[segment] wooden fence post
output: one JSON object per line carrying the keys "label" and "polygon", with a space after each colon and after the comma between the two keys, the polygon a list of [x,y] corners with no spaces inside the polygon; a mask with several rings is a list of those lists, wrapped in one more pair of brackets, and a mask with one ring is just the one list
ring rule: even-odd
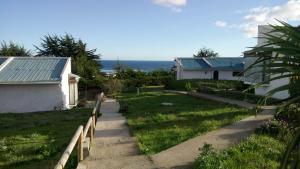
{"label": "wooden fence post", "polygon": [[94,129],[94,126],[93,128],[94,124],[92,124],[91,123],[89,133],[90,139],[90,143],[91,145],[93,139],[93,135],[94,131],[93,133]]}
{"label": "wooden fence post", "polygon": [[78,162],[82,161],[83,159],[83,130],[80,134],[80,135],[77,142],[78,146]]}

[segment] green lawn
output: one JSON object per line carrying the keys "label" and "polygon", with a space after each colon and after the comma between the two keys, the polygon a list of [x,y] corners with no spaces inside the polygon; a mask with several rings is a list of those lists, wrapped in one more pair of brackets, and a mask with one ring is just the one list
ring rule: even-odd
{"label": "green lawn", "polygon": [[[35,113],[15,114],[0,114],[0,169],[52,169],[59,159],[61,154],[65,149],[68,143],[79,125],[86,123],[92,111],[91,109],[74,109],[72,110]],[[76,164],[75,155],[73,155],[68,166],[72,169],[72,165]]]}
{"label": "green lawn", "polygon": [[[244,108],[226,104],[188,96],[170,93],[156,92],[143,92],[138,96],[134,93],[123,94],[118,98],[121,104],[121,112],[126,116],[130,128],[135,136],[137,137],[140,149],[144,154],[151,154],[159,152],[178,144],[188,139],[209,131],[214,130],[255,113]],[[173,106],[165,106],[160,103],[167,102],[173,103]]]}
{"label": "green lawn", "polygon": [[225,151],[220,152],[218,153],[214,152],[210,146],[206,145],[202,152],[199,156],[194,165],[194,169],[214,169],[218,168],[231,169],[276,169],[280,166],[280,161],[285,149],[285,143],[276,138],[269,135],[259,134],[254,134],[246,140],[237,145],[234,146]]}

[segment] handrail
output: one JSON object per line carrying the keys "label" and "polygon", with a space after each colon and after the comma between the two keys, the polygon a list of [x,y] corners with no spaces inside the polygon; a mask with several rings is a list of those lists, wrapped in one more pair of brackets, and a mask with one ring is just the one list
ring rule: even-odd
{"label": "handrail", "polygon": [[94,118],[90,117],[84,129],[83,134],[83,138],[86,138],[88,132],[90,127],[92,124],[93,119]]}
{"label": "handrail", "polygon": [[83,125],[79,126],[70,142],[68,146],[61,157],[58,163],[55,167],[55,169],[62,169],[64,168],[67,161],[74,148],[77,142],[79,146],[80,145],[82,141],[82,136],[83,126],[81,126]]}
{"label": "handrail", "polygon": [[[86,139],[87,135],[88,135],[90,139],[90,143],[91,143],[92,142],[97,121],[98,113],[100,113],[101,102],[104,100],[104,93],[101,93],[101,94],[97,96],[96,104],[95,105],[92,112],[91,116],[88,120],[84,128],[83,127],[82,125],[79,126],[68,145],[54,169],[63,169],[65,166],[77,142],[78,152],[78,162],[82,161],[83,159],[83,143]],[[88,150],[89,149],[90,151],[90,145],[92,144],[89,144]],[[89,136],[88,134],[89,132]]]}

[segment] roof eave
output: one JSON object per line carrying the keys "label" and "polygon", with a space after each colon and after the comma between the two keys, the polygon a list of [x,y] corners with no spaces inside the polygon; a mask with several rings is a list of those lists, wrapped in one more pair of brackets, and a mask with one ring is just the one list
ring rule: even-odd
{"label": "roof eave", "polygon": [[42,81],[40,82],[38,81],[34,82],[0,82],[0,85],[23,85],[38,84],[60,84],[60,81],[46,81],[48,82]]}

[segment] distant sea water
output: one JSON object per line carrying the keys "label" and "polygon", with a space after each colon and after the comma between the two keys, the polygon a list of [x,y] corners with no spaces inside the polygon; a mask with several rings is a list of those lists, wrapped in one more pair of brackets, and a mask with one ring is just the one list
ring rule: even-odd
{"label": "distant sea water", "polygon": [[140,70],[145,72],[149,72],[155,70],[161,69],[166,70],[170,70],[174,64],[174,61],[137,61],[119,60],[101,60],[102,67],[101,72],[109,73],[113,73],[115,68],[118,64],[118,63],[126,67],[129,67],[135,70]]}

